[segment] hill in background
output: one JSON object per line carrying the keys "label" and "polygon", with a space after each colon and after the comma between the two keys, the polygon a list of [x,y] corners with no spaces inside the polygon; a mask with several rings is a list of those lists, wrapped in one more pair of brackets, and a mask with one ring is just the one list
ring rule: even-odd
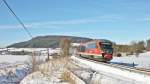
{"label": "hill in background", "polygon": [[[64,38],[69,39],[71,42],[78,43],[91,41],[94,39],[81,37],[69,36],[54,35],[50,35],[48,36],[39,36],[32,39],[28,41],[16,43],[11,45],[7,46],[8,48],[12,47],[17,48],[55,48],[59,47],[59,43],[60,43],[62,38]],[[114,54],[117,55],[119,53],[129,53],[127,54],[141,53],[145,51],[145,50],[149,51],[150,49],[150,39],[145,42],[143,41],[132,42],[132,44],[128,45],[120,45],[113,42]],[[147,44],[146,46],[144,45]]]}
{"label": "hill in background", "polygon": [[50,35],[48,36],[39,36],[32,39],[28,41],[16,43],[8,46],[6,47],[10,48],[8,47],[22,48],[49,48],[47,47],[55,48],[59,46],[59,43],[62,38],[65,38],[71,40],[71,42],[80,43],[81,41],[86,42],[93,40],[89,38],[80,37],[70,36],[64,36],[54,35]]}

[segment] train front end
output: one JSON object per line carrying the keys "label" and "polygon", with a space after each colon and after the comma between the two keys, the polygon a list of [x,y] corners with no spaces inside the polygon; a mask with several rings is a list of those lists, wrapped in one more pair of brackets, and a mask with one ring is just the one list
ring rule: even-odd
{"label": "train front end", "polygon": [[102,49],[100,49],[102,52],[102,56],[105,61],[109,61],[113,59],[113,52],[112,43],[108,42],[99,42],[100,48]]}

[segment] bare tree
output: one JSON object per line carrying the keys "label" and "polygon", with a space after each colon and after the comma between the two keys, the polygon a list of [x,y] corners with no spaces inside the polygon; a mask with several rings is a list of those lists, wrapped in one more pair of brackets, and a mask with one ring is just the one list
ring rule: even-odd
{"label": "bare tree", "polygon": [[36,69],[37,65],[36,64],[36,60],[37,60],[35,55],[35,51],[33,51],[32,56],[32,58],[30,60],[32,64],[32,71],[33,73]]}
{"label": "bare tree", "polygon": [[69,56],[69,50],[71,41],[69,39],[63,38],[62,38],[59,45],[62,50],[61,51],[61,56],[63,56],[64,57]]}
{"label": "bare tree", "polygon": [[49,61],[50,59],[50,58],[49,55],[50,57],[49,52],[49,48],[47,48],[47,56],[46,61]]}
{"label": "bare tree", "polygon": [[150,39],[146,41],[147,43],[146,50],[150,51]]}
{"label": "bare tree", "polygon": [[142,53],[144,49],[145,50],[146,49],[145,46],[145,42],[143,41],[136,41],[138,42],[133,41],[131,45],[132,46],[132,50],[136,55],[137,56],[140,54],[138,53]]}

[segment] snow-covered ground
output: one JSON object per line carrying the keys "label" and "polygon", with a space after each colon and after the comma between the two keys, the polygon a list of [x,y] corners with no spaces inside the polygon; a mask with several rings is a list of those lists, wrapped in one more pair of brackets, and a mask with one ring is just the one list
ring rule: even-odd
{"label": "snow-covered ground", "polygon": [[[149,82],[150,77],[149,75],[138,73],[126,70],[125,70],[118,68],[113,67],[104,65],[99,63],[96,63],[89,61],[78,58],[74,56],[70,57],[73,59],[78,66],[83,67],[89,67],[84,70],[85,69],[79,69],[73,70],[75,74],[80,75],[78,76],[87,81],[95,82],[93,83],[95,84],[150,84],[150,80]],[[87,84],[92,84],[88,82]],[[91,69],[92,71],[89,70]],[[97,82],[99,83],[94,83]]]}
{"label": "snow-covered ground", "polygon": [[29,65],[22,63],[24,64],[18,63],[12,63],[14,64],[10,63],[12,64],[8,63],[1,63],[0,66],[0,84],[18,84],[29,72],[30,74],[31,69],[30,71],[31,67],[30,69]]}
{"label": "snow-covered ground", "polygon": [[136,68],[137,67],[138,67],[150,69],[150,52],[145,52],[147,53],[142,53],[138,56],[133,55],[129,56],[118,57],[114,57],[113,60],[109,61],[113,63],[118,63],[118,64],[122,63],[129,66],[133,66],[133,62]]}
{"label": "snow-covered ground", "polygon": [[24,62],[28,60],[29,60],[29,56],[27,55],[0,55],[0,63],[5,62],[13,63],[18,62]]}
{"label": "snow-covered ground", "polygon": [[28,76],[28,72],[29,74],[31,70],[30,64],[29,66],[26,61],[29,59],[29,56],[25,55],[26,56],[21,55],[15,56],[17,55],[0,55],[0,84],[18,84],[27,74]]}
{"label": "snow-covered ground", "polygon": [[[0,63],[6,62],[11,63],[21,62],[21,63],[25,62],[29,62],[31,60],[32,56],[26,55],[0,55]],[[37,60],[44,61],[46,60],[47,56],[36,56]],[[51,56],[50,59],[52,58]]]}
{"label": "snow-covered ground", "polygon": [[[7,83],[14,84],[19,83],[21,80],[21,84],[27,84],[25,83],[34,84],[54,84],[52,83],[60,84],[60,82],[66,84],[68,84],[68,82],[61,82],[60,78],[60,74],[62,74],[62,72],[56,70],[60,70],[61,68],[59,67],[63,67],[64,62],[61,61],[63,60],[59,60],[58,63],[55,61],[49,65],[42,64],[41,67],[42,67],[41,71],[38,71],[32,74],[28,75],[29,72],[30,74],[31,69],[30,65],[26,64],[26,63],[30,61],[28,60],[32,57],[31,56],[25,55],[0,55],[0,84],[9,84]],[[88,84],[89,84],[94,81],[94,82],[96,81],[97,83],[98,84],[100,83],[105,84],[128,84],[132,82],[123,81],[120,79],[116,79],[112,77],[108,76],[107,75],[98,73],[92,70],[87,66],[82,67],[81,63],[80,66],[81,67],[85,69],[77,68],[78,69],[73,69],[74,74],[78,76],[78,77],[83,79]],[[131,66],[133,65],[133,61],[136,67],[150,68],[150,60],[149,62],[150,56],[150,52],[145,52],[147,53],[142,53],[137,57],[133,55],[132,56],[114,57],[113,60],[110,61],[113,63],[118,63],[125,64]],[[38,60],[39,59],[44,61],[45,60],[47,56],[38,56]],[[43,72],[43,68],[46,68],[44,71],[45,72],[45,70],[48,71],[46,74],[44,73]],[[50,72],[49,70],[54,69],[51,67],[55,67],[55,69],[51,71]],[[61,64],[59,65],[55,66],[57,65],[56,64]],[[135,84],[137,83],[132,83]],[[29,76],[26,76],[27,75]],[[109,80],[111,81],[108,81]]]}
{"label": "snow-covered ground", "polygon": [[44,74],[39,71],[37,72],[35,72],[29,75],[22,80],[20,84],[70,84],[66,82],[67,83],[63,82],[65,83],[59,83],[62,81],[58,78],[60,78],[59,75],[60,77],[60,73],[55,73],[51,74],[51,73]]}
{"label": "snow-covered ground", "polygon": [[[0,84],[16,84],[21,83],[19,82],[30,73],[31,73],[31,64],[32,56],[26,55],[0,55]],[[36,60],[38,60],[38,64],[40,64],[44,62],[46,60],[47,56],[36,56]]]}
{"label": "snow-covered ground", "polygon": [[70,84],[66,81],[67,82],[63,82],[61,79],[61,76],[64,71],[65,66],[66,62],[65,64],[64,60],[55,60],[51,61],[44,63],[40,65],[39,66],[39,70],[36,72],[32,73],[24,78],[20,83],[21,84]]}

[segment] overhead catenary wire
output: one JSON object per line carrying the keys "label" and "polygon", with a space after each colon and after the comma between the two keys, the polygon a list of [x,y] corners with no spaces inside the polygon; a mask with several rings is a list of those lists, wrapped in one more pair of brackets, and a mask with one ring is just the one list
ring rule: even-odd
{"label": "overhead catenary wire", "polygon": [[31,34],[25,25],[21,20],[12,9],[6,1],[7,0],[2,0],[6,6],[9,10],[10,12],[16,19],[21,25],[25,31],[26,32],[28,32],[26,33],[30,36],[29,37],[33,38],[32,34]]}
{"label": "overhead catenary wire", "polygon": [[[19,20],[19,18],[11,8],[7,2],[5,1],[7,0],[2,0],[9,10],[10,12],[16,19],[21,25],[25,31],[26,32],[28,32],[26,33],[30,36],[29,37],[33,38],[32,34],[31,34],[27,28],[21,20],[20,18]],[[32,69],[32,71],[35,71],[35,66],[36,62],[35,51],[33,47],[32,61],[32,66],[33,64]],[[11,81],[11,83],[12,83],[12,82]]]}

